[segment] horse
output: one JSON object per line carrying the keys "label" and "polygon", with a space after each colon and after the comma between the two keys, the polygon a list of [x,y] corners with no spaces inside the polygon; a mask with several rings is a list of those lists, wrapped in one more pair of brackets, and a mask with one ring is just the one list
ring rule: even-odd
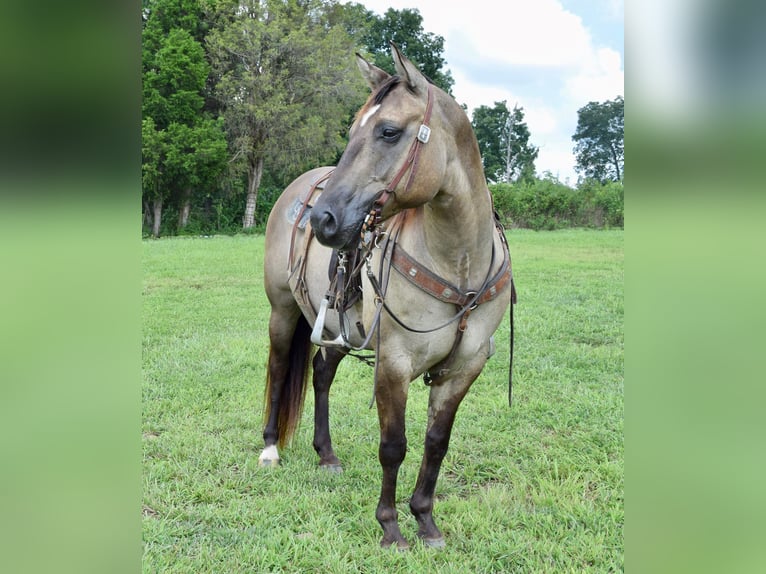
{"label": "horse", "polygon": [[430,387],[424,455],[409,506],[418,523],[417,537],[427,546],[441,548],[446,542],[433,517],[435,487],[459,405],[494,351],[494,333],[515,299],[508,244],[494,210],[484,174],[478,144],[467,115],[451,96],[437,87],[392,43],[391,50],[397,74],[391,75],[356,53],[357,65],[372,91],[350,127],[348,144],[336,166],[319,167],[301,175],[284,190],[271,211],[265,233],[264,284],[271,307],[269,326],[270,345],[264,405],[264,448],[259,457],[260,466],[280,465],[279,451],[288,444],[300,418],[311,362],[315,400],[313,445],[323,469],[343,471],[333,448],[328,421],[328,392],[341,360],[352,353],[374,358],[374,395],[380,427],[379,460],[384,475],[375,516],[383,531],[381,546],[402,549],[410,547],[399,527],[395,499],[398,472],[406,453],[405,410],[410,384],[421,375]]}

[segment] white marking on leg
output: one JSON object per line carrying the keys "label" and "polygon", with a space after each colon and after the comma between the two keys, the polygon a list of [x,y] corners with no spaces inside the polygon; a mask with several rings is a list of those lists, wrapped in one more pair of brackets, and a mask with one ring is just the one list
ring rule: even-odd
{"label": "white marking on leg", "polygon": [[377,104],[371,108],[362,116],[361,120],[360,127],[363,127],[369,118],[377,112],[381,105]]}
{"label": "white marking on leg", "polygon": [[279,461],[279,457],[278,450],[276,445],[271,445],[264,448],[264,449],[259,457],[259,464],[275,464]]}

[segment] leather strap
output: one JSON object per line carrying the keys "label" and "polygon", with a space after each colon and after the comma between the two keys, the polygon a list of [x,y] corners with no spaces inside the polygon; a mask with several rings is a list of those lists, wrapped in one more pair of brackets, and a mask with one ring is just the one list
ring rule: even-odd
{"label": "leather strap", "polygon": [[324,187],[324,184],[332,174],[334,170],[331,170],[326,174],[312,184],[306,196],[303,201],[301,208],[297,216],[292,228],[290,246],[288,258],[288,269],[292,272],[294,269],[294,247],[297,230],[300,222],[304,214],[309,207],[310,202],[314,195],[316,190]]}
{"label": "leather strap", "polygon": [[420,151],[423,145],[427,143],[430,132],[430,127],[429,125],[433,107],[433,93],[431,84],[427,85],[427,102],[422,123],[418,135],[411,145],[405,161],[397,173],[375,201],[375,204],[380,211],[393,193],[405,174],[409,171],[410,173],[405,188],[405,193],[408,191],[417,170]]}
{"label": "leather strap", "polygon": [[462,307],[474,307],[493,299],[503,290],[512,277],[509,253],[505,247],[503,263],[499,271],[491,278],[480,292],[472,291],[463,291],[453,284],[437,275],[410,256],[400,245],[396,243],[392,256],[392,265],[400,274],[422,290],[439,300]]}

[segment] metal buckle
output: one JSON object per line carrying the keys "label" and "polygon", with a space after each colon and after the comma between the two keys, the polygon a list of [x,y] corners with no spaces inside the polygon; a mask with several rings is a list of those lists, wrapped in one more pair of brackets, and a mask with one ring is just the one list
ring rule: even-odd
{"label": "metal buckle", "polygon": [[431,131],[429,127],[422,123],[418,132],[417,139],[421,142],[425,144],[429,141]]}

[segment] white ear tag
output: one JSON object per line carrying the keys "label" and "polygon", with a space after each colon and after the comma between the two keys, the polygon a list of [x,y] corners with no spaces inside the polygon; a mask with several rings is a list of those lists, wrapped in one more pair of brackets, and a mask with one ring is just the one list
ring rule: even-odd
{"label": "white ear tag", "polygon": [[422,124],[419,129],[417,137],[418,140],[425,144],[429,141],[431,131],[429,127],[423,124]]}

